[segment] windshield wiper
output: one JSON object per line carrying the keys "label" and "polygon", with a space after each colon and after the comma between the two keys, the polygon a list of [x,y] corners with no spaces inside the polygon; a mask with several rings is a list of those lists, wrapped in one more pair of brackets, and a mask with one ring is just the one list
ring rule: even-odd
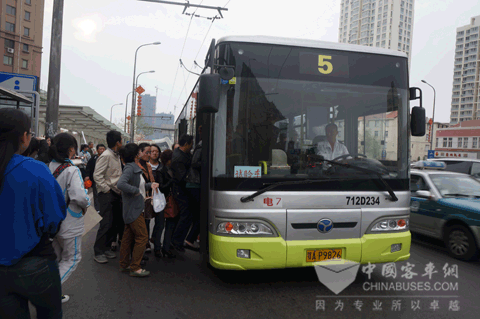
{"label": "windshield wiper", "polygon": [[[378,176],[379,179],[383,184],[387,190],[391,198],[389,199],[392,201],[399,201],[395,194],[393,190],[390,186],[381,176],[381,174],[373,170],[363,168],[347,164],[340,163],[324,159],[323,156],[317,155],[310,155],[318,160],[327,162],[336,165],[355,169],[363,172],[372,173]],[[257,191],[251,195],[243,197],[239,200],[242,202],[247,202],[251,201],[256,197],[266,192],[279,186],[286,185],[306,184],[318,182],[323,182],[323,180],[305,180],[301,181],[292,181],[278,182],[271,185],[263,189]]]}
{"label": "windshield wiper", "polygon": [[369,169],[356,166],[350,164],[346,164],[333,161],[324,159],[324,157],[320,155],[310,155],[310,157],[317,160],[322,161],[335,165],[343,167],[350,168],[363,172],[368,173],[375,174],[385,187],[388,192],[390,196],[390,200],[394,202],[398,201],[398,199],[396,195],[391,187],[385,180],[379,172]]}

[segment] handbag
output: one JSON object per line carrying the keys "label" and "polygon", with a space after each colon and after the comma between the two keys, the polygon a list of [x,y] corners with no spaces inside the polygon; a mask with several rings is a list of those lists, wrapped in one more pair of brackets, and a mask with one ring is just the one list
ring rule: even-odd
{"label": "handbag", "polygon": [[149,197],[145,199],[145,206],[144,213],[145,219],[153,219],[155,216],[155,214],[151,197]]}
{"label": "handbag", "polygon": [[174,195],[169,195],[167,199],[166,200],[166,205],[164,209],[164,217],[167,218],[175,218],[178,214],[178,205],[175,200],[173,196]]}
{"label": "handbag", "polygon": [[[145,200],[144,213],[145,219],[153,219],[155,216],[155,212],[154,210],[152,197],[146,197]],[[151,183],[155,182],[155,181],[151,167],[147,162],[147,167],[149,178]]]}

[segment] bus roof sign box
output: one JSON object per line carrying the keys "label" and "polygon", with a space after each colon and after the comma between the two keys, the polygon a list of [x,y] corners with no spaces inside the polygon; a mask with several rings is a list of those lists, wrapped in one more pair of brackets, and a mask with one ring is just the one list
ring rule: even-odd
{"label": "bus roof sign box", "polygon": [[219,108],[219,94],[221,90],[221,78],[219,74],[204,74],[200,76],[199,82],[198,101],[198,108],[199,112],[208,113],[217,113]]}

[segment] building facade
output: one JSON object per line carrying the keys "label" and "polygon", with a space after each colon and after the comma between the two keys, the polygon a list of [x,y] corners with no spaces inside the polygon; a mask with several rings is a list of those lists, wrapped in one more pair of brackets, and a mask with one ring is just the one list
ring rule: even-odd
{"label": "building facade", "polygon": [[414,0],[341,0],[341,9],[338,41],[341,43],[346,43],[385,48],[405,52],[410,58],[412,45],[414,10]]}
{"label": "building facade", "polygon": [[[383,114],[373,115],[359,118],[359,132],[358,136],[359,140],[364,141],[358,147],[358,153],[367,155],[370,158],[380,158],[393,161],[397,160],[397,155],[398,151],[397,147],[398,143],[398,111]],[[448,124],[434,122],[436,124],[432,126],[431,119],[426,118],[426,135],[418,137],[410,136],[410,161],[426,160],[428,157],[428,152],[431,148],[430,139],[430,134],[435,139],[436,129],[444,127],[448,127]],[[342,142],[342,137],[340,133],[341,129],[341,124],[340,122],[338,139]]]}
{"label": "building facade", "polygon": [[152,139],[160,139],[165,137],[169,137],[173,140],[174,118],[173,114],[171,113],[165,113],[161,112],[163,113],[155,113],[155,118],[154,125],[153,125],[155,128],[154,133],[149,137]]}
{"label": "building facade", "polygon": [[44,0],[0,0],[0,35],[1,41],[4,45],[3,62],[0,66],[0,71],[5,72],[32,75],[40,77],[41,67],[42,44],[44,11]]}
{"label": "building facade", "polygon": [[146,124],[150,126],[154,126],[156,105],[156,97],[148,94],[144,94],[146,95],[142,95],[142,116],[146,116],[142,119]]}
{"label": "building facade", "polygon": [[144,116],[142,119],[147,126],[153,128],[153,133],[149,135],[144,137],[145,140],[149,140],[158,139],[166,137],[171,137],[171,132],[168,130],[171,129],[168,125],[173,125],[174,123],[173,114],[161,113],[156,113],[156,96],[146,94],[142,96],[142,116]]}
{"label": "building facade", "polygon": [[480,25],[480,15],[472,18],[470,24],[457,28],[456,37],[456,46],[454,66],[454,71],[452,97],[450,123],[454,124],[465,121],[480,119],[480,113],[479,102],[480,98],[479,83],[479,63],[476,62],[480,59],[479,51],[480,47],[479,33]]}
{"label": "building facade", "polygon": [[435,145],[435,157],[448,157],[473,158],[475,159],[480,158],[480,120],[472,120],[468,121],[463,121],[454,125],[449,125],[451,127],[439,129],[436,134]]}

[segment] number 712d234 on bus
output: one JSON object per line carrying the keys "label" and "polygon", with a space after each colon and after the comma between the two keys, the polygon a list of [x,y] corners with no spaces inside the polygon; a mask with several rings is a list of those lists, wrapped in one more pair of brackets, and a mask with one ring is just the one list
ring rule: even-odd
{"label": "number 712d234 on bus", "polygon": [[[370,47],[306,40],[256,36],[231,36],[212,41],[203,72],[175,123],[176,140],[183,134],[193,134],[198,143],[198,128],[202,126],[202,245],[201,251],[214,268],[241,270],[312,266],[316,262],[346,260],[361,263],[380,263],[407,260],[410,255],[409,211],[410,207],[409,174],[409,135],[421,136],[425,135],[425,112],[421,105],[421,91],[417,88],[409,89],[407,56],[402,52]],[[409,100],[420,100],[420,105],[409,112]]]}

